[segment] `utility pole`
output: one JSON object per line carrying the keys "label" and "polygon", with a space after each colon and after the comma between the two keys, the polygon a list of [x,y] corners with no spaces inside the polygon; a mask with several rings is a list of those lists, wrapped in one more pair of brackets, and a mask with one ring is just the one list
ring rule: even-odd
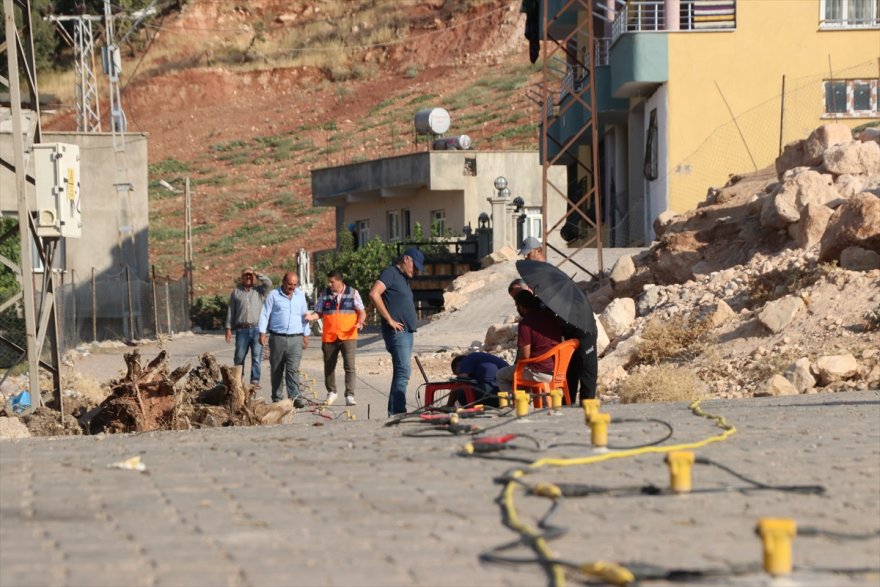
{"label": "utility pole", "polygon": [[[38,88],[33,46],[33,32],[29,0],[3,0],[3,8],[6,43],[5,47],[9,79],[0,77],[0,83],[9,89],[12,121],[13,163],[0,159],[0,163],[14,171],[18,208],[18,229],[21,253],[19,266],[7,258],[0,258],[2,263],[17,273],[21,287],[25,322],[26,349],[22,349],[10,341],[0,337],[0,343],[27,357],[31,400],[34,406],[42,406],[39,382],[39,367],[44,367],[53,376],[53,390],[58,410],[63,413],[60,379],[57,323],[55,319],[56,308],[52,270],[53,254],[57,241],[44,242],[39,237],[29,208],[28,195],[28,184],[35,185],[35,179],[27,174],[28,164],[34,145],[42,142],[41,132]],[[34,265],[30,250],[33,242],[44,269],[44,278],[38,321],[34,280]],[[29,112],[23,109],[20,87],[19,46],[23,49],[21,62],[29,92]],[[42,348],[48,332],[52,364],[40,360]],[[19,8],[23,22],[20,28],[15,21],[15,7]],[[25,120],[29,123],[27,129],[22,127]],[[0,240],[10,237],[8,232]]]}

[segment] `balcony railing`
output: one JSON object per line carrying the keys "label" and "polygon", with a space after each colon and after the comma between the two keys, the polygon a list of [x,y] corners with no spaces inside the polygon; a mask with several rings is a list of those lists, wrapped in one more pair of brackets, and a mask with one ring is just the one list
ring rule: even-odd
{"label": "balcony railing", "polygon": [[[736,0],[681,0],[680,5],[678,30],[684,31],[695,30],[730,30],[735,28],[736,18]],[[631,0],[617,14],[612,26],[612,43],[625,33],[640,32],[652,32],[668,30],[664,0]]]}
{"label": "balcony railing", "polygon": [[597,38],[594,42],[594,66],[607,66],[610,62],[610,56],[611,38],[606,37],[604,38]]}

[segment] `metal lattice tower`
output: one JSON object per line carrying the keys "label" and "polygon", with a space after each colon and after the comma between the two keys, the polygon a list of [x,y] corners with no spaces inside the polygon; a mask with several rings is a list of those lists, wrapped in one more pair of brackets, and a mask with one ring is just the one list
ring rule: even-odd
{"label": "metal lattice tower", "polygon": [[[77,15],[75,16],[50,16],[49,20],[56,23],[56,28],[64,40],[73,47],[74,53],[75,81],[75,104],[77,132],[101,132],[101,123],[99,93],[95,68],[95,48],[92,22],[100,20],[100,17],[89,15]],[[73,36],[63,27],[63,22],[72,22]]]}
{"label": "metal lattice tower", "polygon": [[94,40],[91,20],[85,19],[79,19],[74,22],[75,71],[77,82],[76,107],[77,111],[77,129],[81,132],[101,132],[101,126],[97,80],[95,73]]}
{"label": "metal lattice tower", "polygon": [[[594,24],[592,0],[569,0],[558,4],[556,12],[551,12],[549,0],[541,3],[542,62],[542,82],[539,88],[541,105],[542,197],[544,223],[543,246],[551,248],[563,257],[558,267],[570,262],[588,273],[593,273],[575,263],[572,257],[580,250],[592,246],[597,249],[598,273],[603,273],[598,147],[598,137],[595,80]],[[563,115],[575,105],[581,105],[585,111],[583,126],[561,141],[555,137],[563,135],[561,127]],[[552,181],[549,171],[552,165],[576,164],[578,181],[575,188]],[[581,233],[577,246],[563,251],[550,244],[548,236],[558,232],[564,241],[571,231]],[[566,211],[561,218],[548,218],[548,200],[560,197],[566,200]],[[565,14],[577,13],[576,23],[569,26],[562,26]],[[565,31],[558,39],[553,36],[553,30]],[[565,64],[564,74],[559,76],[558,64]]]}
{"label": "metal lattice tower", "polygon": [[[33,32],[29,0],[3,0],[3,16],[7,43],[0,45],[0,54],[5,50],[8,69],[8,79],[0,77],[0,85],[7,88],[10,96],[12,137],[12,163],[0,158],[0,164],[14,172],[18,209],[18,227],[0,236],[0,243],[18,232],[20,247],[20,264],[1,256],[0,262],[15,273],[22,291],[3,303],[4,309],[21,297],[25,322],[26,348],[22,348],[0,334],[0,343],[27,359],[31,400],[35,408],[42,405],[39,372],[41,367],[51,374],[56,408],[63,414],[60,376],[59,331],[57,323],[53,263],[59,239],[39,238],[29,207],[28,191],[36,180],[26,172],[34,145],[42,142],[38,85],[33,43]],[[31,250],[32,242],[43,267],[41,291],[36,291],[33,257]],[[23,109],[20,69],[28,89],[28,109]],[[48,345],[49,355],[48,361],[41,360],[44,343]],[[15,7],[19,8],[22,21],[20,28],[16,22]]]}

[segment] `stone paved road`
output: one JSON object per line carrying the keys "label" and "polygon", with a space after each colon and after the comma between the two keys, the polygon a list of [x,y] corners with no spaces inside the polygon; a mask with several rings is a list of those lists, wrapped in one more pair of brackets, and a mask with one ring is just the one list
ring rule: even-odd
{"label": "stone paved road", "polygon": [[[481,565],[477,554],[515,538],[501,523],[493,479],[513,464],[456,457],[463,438],[415,438],[402,436],[419,425],[383,426],[381,393],[364,385],[356,420],[325,420],[307,412],[298,413],[292,424],[269,427],[0,442],[0,585],[138,585],[159,586],[226,585],[542,585],[548,580],[538,567]],[[880,531],[880,392],[863,392],[703,403],[705,411],[722,414],[739,429],[732,438],[696,451],[764,483],[782,485],[822,484],[828,492],[820,496],[765,491],[737,492],[747,484],[718,469],[705,466],[694,468],[695,487],[705,491],[685,496],[599,496],[563,500],[551,522],[567,528],[569,533],[549,544],[556,555],[573,561],[612,560],[669,568],[725,569],[761,563],[760,545],[753,531],[758,517],[793,517],[800,526],[855,535]],[[876,585],[880,580],[880,536],[862,540],[800,536],[794,541],[795,585]],[[527,481],[579,482],[613,488],[668,485],[668,474],[660,454],[561,469],[541,469]],[[605,407],[615,418],[662,418],[674,425],[674,443],[695,441],[718,433],[710,421],[693,416],[682,403]],[[585,442],[588,436],[580,410],[566,409],[561,416],[534,415],[498,429],[532,436],[544,442]],[[610,442],[621,445],[651,441],[664,433],[656,423],[621,423],[611,429]],[[548,500],[519,494],[515,500],[522,519],[531,524],[547,510]],[[759,572],[704,581],[700,584],[773,584]],[[108,464],[139,455],[148,468],[146,473],[106,468]],[[549,456],[591,455],[588,448],[567,447],[548,451]],[[874,569],[866,574],[831,575],[831,568]],[[365,403],[373,404],[373,419],[366,420]],[[517,548],[509,554],[528,557],[530,552]],[[535,452],[508,452],[533,458]]]}

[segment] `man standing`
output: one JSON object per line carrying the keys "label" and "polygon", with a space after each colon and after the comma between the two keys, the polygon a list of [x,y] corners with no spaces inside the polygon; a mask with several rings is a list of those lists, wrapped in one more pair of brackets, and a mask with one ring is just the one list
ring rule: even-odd
{"label": "man standing", "polygon": [[297,288],[298,278],[295,273],[287,272],[283,278],[281,287],[273,290],[268,294],[259,317],[260,344],[269,344],[272,388],[272,400],[276,402],[283,399],[282,383],[286,384],[287,396],[294,401],[294,407],[301,408],[307,404],[300,394],[299,371],[303,350],[308,347],[308,339],[310,328],[307,317],[309,313],[307,301],[302,290]]}
{"label": "man standing", "polygon": [[366,317],[364,305],[358,291],[344,283],[343,272],[335,269],[328,274],[328,286],[315,301],[315,314],[322,319],[322,347],[324,366],[325,386],[327,390],[326,405],[332,405],[337,398],[335,370],[340,351],[342,355],[345,376],[345,399],[347,407],[356,405],[354,394],[356,379],[355,355],[357,347],[358,331],[363,328]]}
{"label": "man standing", "polygon": [[525,238],[519,251],[518,250],[519,255],[524,257],[525,259],[537,261],[546,262],[546,258],[543,252],[541,243],[535,236],[530,236]]}
{"label": "man standing", "polygon": [[[517,353],[514,365],[500,368],[496,374],[496,380],[499,390],[508,392],[512,391],[513,379],[517,361],[544,354],[563,341],[558,318],[549,310],[543,307],[537,297],[527,290],[521,290],[514,297],[517,311],[523,317],[518,326]],[[550,358],[541,362],[527,365],[523,372],[523,378],[530,381],[551,382],[554,365],[554,359]]]}
{"label": "man standing", "polygon": [[407,249],[396,263],[383,270],[379,277],[370,290],[369,296],[382,319],[381,329],[387,352],[391,353],[393,372],[388,407],[388,416],[406,412],[406,391],[411,372],[411,361],[414,333],[416,329],[417,316],[413,299],[413,294],[409,281],[416,272],[421,273],[424,268],[424,254],[418,249],[414,247]]}
{"label": "man standing", "polygon": [[[251,364],[250,381],[251,385],[259,387],[261,375],[262,345],[260,341],[258,323],[261,310],[267,293],[272,287],[272,281],[262,273],[257,274],[253,267],[246,267],[241,274],[241,284],[232,291],[229,299],[227,312],[225,338],[227,343],[231,342],[233,329],[235,333],[234,365],[242,367],[242,378],[244,378],[244,363],[249,350],[251,355]],[[254,284],[257,280],[261,283],[258,287]]]}
{"label": "man standing", "polygon": [[[572,356],[566,375],[570,395],[575,406],[585,399],[594,399],[597,391],[598,364],[597,347],[597,329],[591,306],[587,300],[586,305],[588,313],[586,317],[586,323],[592,327],[585,332],[567,323],[562,323],[562,333],[565,339],[578,339],[579,345]],[[547,262],[540,241],[534,237],[526,237],[518,253],[529,260]],[[512,282],[508,292],[514,295],[514,284]],[[576,401],[577,395],[580,388],[580,398]]]}

